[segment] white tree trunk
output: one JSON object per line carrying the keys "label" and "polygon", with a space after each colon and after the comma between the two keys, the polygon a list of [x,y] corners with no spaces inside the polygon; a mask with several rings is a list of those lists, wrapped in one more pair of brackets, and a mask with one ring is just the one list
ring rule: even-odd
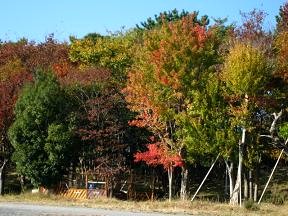
{"label": "white tree trunk", "polygon": [[[273,113],[274,119],[272,123],[271,124],[269,132],[270,132],[270,136],[265,135],[261,135],[259,136],[268,137],[275,141],[276,139],[277,141],[278,137],[275,137],[276,125],[277,122],[280,117],[281,117],[283,113],[282,109],[279,113]],[[267,182],[263,191],[259,199],[258,203],[259,205],[265,192],[271,179],[279,161],[285,149],[283,148],[276,162]],[[287,139],[284,144],[283,146],[286,147],[287,143],[288,143],[288,139]],[[255,201],[255,197],[254,195],[254,199]]]}
{"label": "white tree trunk", "polygon": [[271,122],[271,126],[269,130],[269,131],[272,136],[274,135],[274,131],[276,130],[276,124],[278,120],[281,116],[283,113],[282,109],[279,113],[273,113],[274,119],[272,123]]}
{"label": "white tree trunk", "polygon": [[237,173],[237,177],[234,189],[233,190],[230,200],[230,204],[235,205],[237,205],[239,202],[239,198],[241,182],[241,175],[242,163],[242,159],[243,158],[239,159],[238,169]]}
{"label": "white tree trunk", "polygon": [[233,175],[233,171],[234,165],[232,161],[229,166],[228,161],[225,160],[226,168],[228,174],[229,180],[229,198],[233,197],[232,196],[233,191],[234,187]]}
{"label": "white tree trunk", "polygon": [[8,160],[6,159],[4,159],[4,161],[1,167],[0,168],[0,195],[3,195],[3,174],[4,168]]}
{"label": "white tree trunk", "polygon": [[239,156],[238,163],[237,178],[235,184],[234,191],[233,189],[232,195],[230,199],[230,204],[235,205],[237,205],[239,202],[241,207],[241,183],[242,169],[243,157],[243,153],[242,151],[243,145],[245,141],[245,136],[246,130],[244,127],[242,130],[242,139],[240,143],[239,141]]}
{"label": "white tree trunk", "polygon": [[225,196],[228,195],[228,172],[226,167],[225,172],[225,181],[224,194]]}
{"label": "white tree trunk", "polygon": [[252,174],[252,170],[249,170],[249,178],[248,176],[249,180],[248,179],[249,183],[249,199],[252,200],[253,196],[253,183]]}
{"label": "white tree trunk", "polygon": [[254,184],[254,199],[253,197],[254,202],[257,202],[258,196],[258,184],[256,181]]}
{"label": "white tree trunk", "polygon": [[244,172],[244,180],[243,178],[244,182],[244,200],[247,200],[248,198],[248,186],[249,188],[248,183],[247,172]]}
{"label": "white tree trunk", "polygon": [[1,166],[0,171],[0,195],[3,195],[3,176],[2,178],[3,174],[2,176],[3,170]]}
{"label": "white tree trunk", "polygon": [[173,173],[173,168],[171,165],[168,169],[168,175],[169,189],[169,202],[171,202],[172,198],[172,187]]}
{"label": "white tree trunk", "polygon": [[188,173],[188,169],[184,166],[182,167],[181,178],[181,185],[180,196],[181,200],[185,200],[186,199],[187,189],[187,185]]}

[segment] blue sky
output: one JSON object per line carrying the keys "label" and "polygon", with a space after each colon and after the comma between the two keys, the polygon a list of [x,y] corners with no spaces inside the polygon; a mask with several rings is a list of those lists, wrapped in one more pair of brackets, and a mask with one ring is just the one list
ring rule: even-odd
{"label": "blue sky", "polygon": [[180,11],[183,9],[189,11],[199,11],[200,16],[206,14],[210,17],[221,18],[227,17],[230,22],[234,21],[240,24],[241,18],[238,11],[248,12],[255,8],[263,10],[268,13],[265,24],[265,29],[273,29],[275,25],[275,17],[279,11],[279,7],[284,4],[286,0],[184,0],[100,0],[51,0],[47,1],[37,0],[0,0],[0,5],[1,9],[0,16],[0,39],[4,41],[10,40],[14,41],[25,36],[28,40],[43,41],[48,34],[54,33],[56,39],[61,41],[68,40],[70,35],[78,37],[82,37],[88,33],[95,32],[104,34],[108,31],[116,31],[124,27],[128,29],[145,20],[149,17],[153,17],[161,11],[177,9]]}

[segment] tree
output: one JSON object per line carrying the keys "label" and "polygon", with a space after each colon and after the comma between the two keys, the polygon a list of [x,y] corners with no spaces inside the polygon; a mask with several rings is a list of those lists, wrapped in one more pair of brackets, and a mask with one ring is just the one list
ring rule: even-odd
{"label": "tree", "polygon": [[[274,75],[279,78],[283,80],[286,83],[288,80],[288,65],[287,61],[288,53],[288,47],[287,43],[288,41],[288,31],[284,31],[277,34],[274,41],[274,46],[276,53],[276,69]],[[282,88],[286,86],[282,85],[284,84],[278,83],[279,86],[280,84]]]}
{"label": "tree", "polygon": [[[275,62],[274,72],[273,75],[273,79],[271,82],[271,90],[274,94],[273,96],[276,102],[276,106],[272,107],[275,109],[271,112],[275,112],[275,110],[285,110],[288,104],[286,99],[287,97],[288,67],[287,59],[288,57],[288,29],[287,25],[288,15],[288,1],[282,6],[280,8],[279,14],[280,15],[276,16],[277,26],[273,43]],[[280,134],[283,138],[287,138],[287,126],[285,123],[280,126]],[[288,120],[284,118],[284,122]]]}
{"label": "tree", "polygon": [[66,73],[70,64],[68,57],[64,52],[68,53],[67,45],[55,42],[52,35],[47,37],[45,42],[38,44],[31,42],[24,38],[19,40],[16,42],[1,42],[0,49],[0,91],[1,105],[0,109],[1,141],[1,161],[5,154],[5,159],[10,160],[13,148],[8,139],[8,129],[11,125],[14,119],[14,114],[13,112],[15,103],[18,97],[18,95],[22,87],[25,82],[31,80],[35,69],[40,67],[48,69],[53,68],[59,76]]}
{"label": "tree", "polygon": [[125,70],[131,65],[132,53],[128,50],[133,46],[133,42],[129,38],[129,34],[128,36],[120,32],[120,33],[113,35],[105,36],[101,36],[97,34],[90,34],[82,39],[71,38],[71,43],[69,53],[69,57],[72,62],[79,64],[81,68],[90,67],[106,68],[112,71],[112,76],[117,83],[125,84],[126,80],[127,71]]}
{"label": "tree", "polygon": [[277,21],[276,31],[279,33],[283,31],[287,31],[288,29],[288,2],[285,2],[280,8],[279,13],[280,14],[276,16],[276,23]]}
{"label": "tree", "polygon": [[74,145],[72,132],[73,130],[73,123],[69,118],[69,101],[53,75],[49,72],[38,71],[36,75],[34,84],[26,85],[16,104],[15,113],[15,120],[9,130],[9,139],[15,150],[12,158],[16,165],[17,172],[29,178],[35,187],[40,185],[49,187],[62,178],[70,161],[74,154]]}
{"label": "tree", "polygon": [[[152,132],[155,137],[155,143],[163,149],[169,155],[178,155],[183,159],[182,154],[184,150],[183,133],[179,133],[181,116],[186,115],[195,92],[200,88],[204,88],[204,76],[208,77],[210,66],[217,63],[216,52],[213,48],[218,43],[213,43],[212,31],[208,31],[206,27],[198,24],[197,13],[193,13],[188,15],[177,21],[171,22],[163,22],[163,26],[151,30],[145,34],[144,39],[143,47],[139,48],[134,65],[128,75],[128,83],[124,91],[130,109],[138,113],[135,119],[130,124],[146,128]],[[182,175],[187,174],[185,166],[182,165],[183,169]],[[182,184],[184,188],[187,184]]]}
{"label": "tree", "polygon": [[285,140],[287,140],[288,138],[288,124],[286,121],[285,123],[281,125],[279,132],[280,137],[281,137]]}
{"label": "tree", "polygon": [[251,119],[253,107],[255,107],[255,98],[263,94],[263,90],[271,74],[271,67],[262,50],[249,44],[237,43],[231,48],[224,64],[224,67],[221,75],[226,87],[227,96],[230,95],[230,101],[229,103],[232,120],[232,124],[236,128],[242,129],[242,137],[239,143],[238,171],[234,189],[230,188],[230,203],[234,204],[238,203],[242,172],[243,152],[243,147],[246,142],[246,132],[251,131],[252,124]]}
{"label": "tree", "polygon": [[137,152],[135,155],[135,162],[138,162],[143,161],[148,165],[153,166],[162,165],[167,172],[168,172],[169,188],[169,201],[171,201],[172,193],[172,183],[173,171],[175,167],[182,167],[184,164],[184,162],[180,155],[171,153],[167,147],[168,146],[164,146],[160,143],[155,143],[153,144],[148,144],[147,146],[148,150],[145,152]]}
{"label": "tree", "polygon": [[25,70],[31,73],[40,68],[46,70],[53,69],[56,74],[60,76],[67,74],[71,65],[68,56],[68,45],[65,43],[60,43],[55,40],[53,34],[48,36],[44,42],[37,44],[32,41],[30,42],[26,39],[21,39],[15,43],[11,42],[7,42],[3,43],[0,47],[0,58],[1,56],[0,65],[0,73],[1,71],[0,80],[1,80],[3,76],[8,73],[14,73],[18,71]]}
{"label": "tree", "polygon": [[126,109],[123,99],[119,93],[110,87],[106,86],[106,88],[98,90],[98,95],[85,101],[87,111],[82,112],[80,119],[84,124],[80,124],[78,127],[78,131],[83,143],[83,163],[88,163],[89,161],[93,161],[90,165],[90,173],[101,173],[97,176],[106,180],[110,196],[112,196],[112,192],[115,184],[115,180],[121,175],[127,171],[126,158],[128,154],[127,149],[129,145],[125,139],[127,132],[129,113]]}
{"label": "tree", "polygon": [[0,176],[0,194],[3,194],[3,173],[5,166],[10,159],[13,149],[8,139],[8,130],[12,123],[14,119],[14,115],[13,110],[20,91],[24,83],[31,81],[32,78],[30,74],[22,71],[23,72],[10,75],[5,80],[0,82],[0,159],[1,163]]}
{"label": "tree", "polygon": [[68,74],[61,81],[66,91],[75,102],[76,106],[75,115],[77,122],[75,133],[80,137],[81,148],[79,151],[79,163],[80,169],[84,175],[99,179],[105,180],[107,184],[107,195],[111,196],[114,188],[119,178],[123,179],[131,167],[133,162],[133,154],[138,148],[137,146],[143,142],[141,136],[146,133],[135,127],[128,125],[128,121],[132,118],[133,114],[126,107],[126,103],[122,95],[119,91],[119,86],[115,85],[110,70],[99,68],[87,68],[86,70]]}
{"label": "tree", "polygon": [[203,42],[202,47],[195,52],[196,55],[191,56],[189,67],[186,80],[183,84],[185,91],[184,95],[186,106],[183,112],[178,115],[176,119],[178,127],[178,137],[182,137],[182,141],[185,147],[185,161],[191,163],[197,163],[206,166],[220,156],[224,156],[227,152],[227,148],[231,145],[231,137],[230,122],[227,118],[227,105],[223,93],[223,86],[219,79],[219,66],[224,60],[221,54],[224,45],[228,40],[233,29],[233,26],[224,26],[225,20],[216,20],[215,24],[207,29],[206,38]]}
{"label": "tree", "polygon": [[235,35],[237,39],[247,43],[253,44],[255,46],[262,46],[262,48],[267,47],[267,39],[271,38],[267,36],[269,35],[264,31],[263,24],[265,18],[267,14],[263,11],[254,9],[251,11],[246,13],[244,12],[240,12],[243,21],[242,25],[241,25],[235,29]]}
{"label": "tree", "polygon": [[[140,25],[137,24],[136,27],[139,30],[150,30],[156,27],[160,27],[164,22],[172,22],[177,20],[181,20],[181,19],[189,14],[189,12],[182,10],[180,14],[177,10],[178,9],[174,9],[174,10],[166,12],[167,11],[162,12],[158,15],[154,15],[154,19],[153,20],[150,16],[146,21],[140,23]],[[205,17],[206,19],[207,21],[207,17]],[[203,19],[204,21],[204,16]]]}

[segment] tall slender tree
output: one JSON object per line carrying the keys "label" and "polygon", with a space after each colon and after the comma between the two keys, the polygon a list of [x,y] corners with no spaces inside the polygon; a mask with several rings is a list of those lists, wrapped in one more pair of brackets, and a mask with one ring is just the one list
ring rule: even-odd
{"label": "tall slender tree", "polygon": [[248,144],[246,138],[247,134],[251,131],[252,124],[251,119],[252,111],[255,106],[255,102],[252,98],[263,95],[263,90],[269,77],[271,74],[271,66],[267,60],[262,50],[249,44],[236,43],[231,49],[226,59],[222,73],[222,78],[225,83],[227,95],[230,100],[230,111],[234,127],[242,131],[242,138],[239,137],[239,148],[238,167],[237,178],[230,199],[230,204],[235,204],[239,202],[239,197],[240,193],[242,171],[243,155],[243,146]]}
{"label": "tall slender tree", "polygon": [[[130,109],[138,113],[135,120],[130,123],[140,127],[145,127],[153,133],[155,137],[155,144],[169,154],[173,155],[178,154],[182,159],[185,143],[183,140],[183,133],[179,132],[181,119],[185,115],[190,108],[194,108],[192,104],[193,98],[201,88],[204,88],[204,80],[208,79],[210,66],[218,64],[216,48],[217,44],[216,36],[215,38],[212,29],[207,31],[207,26],[203,25],[199,25],[196,12],[184,17],[180,20],[173,22],[164,22],[160,28],[155,28],[145,34],[144,39],[144,46],[140,48],[134,65],[128,76],[128,84],[124,91]],[[187,175],[186,166],[183,166],[183,175]],[[169,180],[172,174],[169,172]],[[184,188],[186,183],[182,183]],[[185,193],[181,196],[185,197]],[[182,191],[187,191],[183,188]]]}

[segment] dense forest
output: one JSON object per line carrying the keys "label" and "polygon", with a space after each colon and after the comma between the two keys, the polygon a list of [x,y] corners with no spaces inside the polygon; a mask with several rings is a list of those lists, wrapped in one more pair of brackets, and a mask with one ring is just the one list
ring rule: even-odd
{"label": "dense forest", "polygon": [[[259,174],[263,165],[287,160],[288,124],[288,2],[279,9],[274,32],[267,32],[263,26],[265,12],[257,10],[241,14],[244,22],[240,25],[226,24],[226,19],[211,19],[207,16],[199,17],[198,12],[176,11],[164,12],[128,30],[106,35],[91,33],[82,38],[70,37],[69,42],[59,42],[50,34],[44,42],[36,43],[24,38],[16,42],[0,41],[0,193],[19,192],[32,186],[50,188],[66,183],[71,187],[87,187],[87,180],[99,180],[107,182],[107,196],[114,196],[126,186],[128,199],[136,199],[137,179],[146,179],[146,190],[151,191],[151,198],[171,198],[191,199],[196,189],[191,183],[197,179],[197,187],[207,170],[216,163],[220,178],[213,183],[221,185],[220,195],[234,205],[248,198],[258,201],[263,188]],[[17,182],[12,186],[7,182],[12,172]]]}

